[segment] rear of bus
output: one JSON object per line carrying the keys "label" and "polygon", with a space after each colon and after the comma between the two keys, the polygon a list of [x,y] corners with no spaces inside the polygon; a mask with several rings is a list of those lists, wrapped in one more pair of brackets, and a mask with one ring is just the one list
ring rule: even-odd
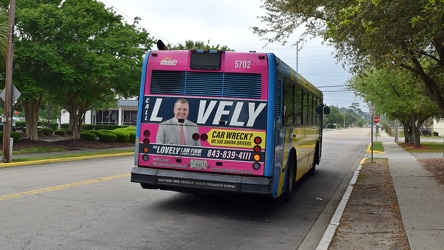
{"label": "rear of bus", "polygon": [[[269,54],[219,51],[194,51],[161,50],[148,52],[145,58],[142,75],[139,103],[135,165],[131,172],[131,182],[141,183],[142,188],[194,192],[208,191],[213,192],[227,192],[270,195],[272,191],[274,136],[274,123],[275,111],[269,100],[268,81],[277,77],[269,74],[269,67],[275,67],[275,61],[269,66]],[[175,118],[176,104],[187,111],[186,117]],[[187,138],[186,143],[181,142],[181,133],[185,133]]]}

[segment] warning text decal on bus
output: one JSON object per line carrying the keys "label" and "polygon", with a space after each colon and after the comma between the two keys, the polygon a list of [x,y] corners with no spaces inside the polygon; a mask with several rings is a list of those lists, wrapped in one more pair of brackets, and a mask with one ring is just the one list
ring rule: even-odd
{"label": "warning text decal on bus", "polygon": [[[226,146],[228,145],[234,147],[252,147],[255,145],[253,141],[255,137],[265,138],[265,132],[258,132],[254,131],[254,132],[245,131],[231,130],[211,129],[208,133],[208,141],[210,145],[215,146]],[[263,140],[260,145],[263,149],[266,146]]]}

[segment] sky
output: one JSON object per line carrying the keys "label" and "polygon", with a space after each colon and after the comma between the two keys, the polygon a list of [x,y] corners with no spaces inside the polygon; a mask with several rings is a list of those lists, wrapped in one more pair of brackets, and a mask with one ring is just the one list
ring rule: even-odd
{"label": "sky", "polygon": [[[224,45],[236,51],[245,51],[268,52],[273,53],[290,66],[295,69],[305,78],[324,92],[324,103],[330,106],[344,107],[348,108],[353,103],[359,103],[359,107],[364,111],[368,111],[367,105],[351,91],[347,91],[345,86],[346,82],[351,76],[334,57],[334,47],[323,45],[321,38],[308,39],[304,44],[294,45],[297,39],[297,34],[293,35],[285,46],[279,43],[269,44],[253,33],[251,27],[266,27],[257,16],[265,15],[261,0],[169,0],[155,1],[145,0],[97,0],[102,2],[108,7],[112,7],[116,13],[124,17],[127,22],[131,23],[136,16],[141,18],[140,27],[146,29],[153,38],[163,40],[165,44],[184,44],[186,40],[201,41],[205,43],[210,39],[210,45]],[[297,47],[300,49],[297,53]]]}

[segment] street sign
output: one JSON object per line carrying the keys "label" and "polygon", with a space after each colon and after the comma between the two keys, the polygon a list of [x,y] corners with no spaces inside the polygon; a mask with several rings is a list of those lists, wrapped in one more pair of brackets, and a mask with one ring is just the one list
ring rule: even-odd
{"label": "street sign", "polygon": [[380,118],[377,116],[375,116],[373,120],[375,124],[379,123],[380,122]]}
{"label": "street sign", "polygon": [[[12,94],[11,99],[13,105],[18,99],[21,94],[17,88],[13,85],[12,84],[11,94],[11,96]],[[4,100],[5,100],[5,90],[4,90],[0,93],[0,97]]]}
{"label": "street sign", "polygon": [[372,104],[369,108],[369,113],[372,117],[374,114],[374,107]]}

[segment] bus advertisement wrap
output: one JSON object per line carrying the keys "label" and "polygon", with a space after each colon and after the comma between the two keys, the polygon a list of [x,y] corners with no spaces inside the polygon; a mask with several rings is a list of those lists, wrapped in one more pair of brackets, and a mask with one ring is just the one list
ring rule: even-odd
{"label": "bus advertisement wrap", "polygon": [[252,128],[266,130],[266,108],[267,104],[265,101],[221,99],[188,98],[184,99],[177,97],[152,96],[144,98],[144,103],[142,123],[162,123],[174,116],[174,105],[179,99],[188,101],[189,106],[188,115],[187,119],[199,125],[216,126],[220,125],[229,127]]}

